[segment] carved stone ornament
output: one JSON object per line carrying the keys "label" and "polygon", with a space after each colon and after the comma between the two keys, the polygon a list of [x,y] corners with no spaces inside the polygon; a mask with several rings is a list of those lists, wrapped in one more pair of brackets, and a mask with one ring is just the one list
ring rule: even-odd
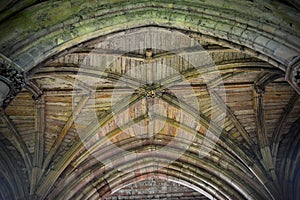
{"label": "carved stone ornament", "polygon": [[159,84],[151,83],[153,84],[148,84],[144,85],[140,88],[139,88],[137,92],[141,94],[143,96],[149,98],[153,98],[158,97],[162,95],[168,91],[167,89],[161,89],[161,86]]}
{"label": "carved stone ornament", "polygon": [[288,67],[286,74],[286,79],[296,91],[300,94],[300,54],[299,56],[295,57]]}
{"label": "carved stone ornament", "polygon": [[8,86],[9,90],[7,94],[2,97],[3,98],[2,107],[6,108],[8,105],[16,96],[22,89],[25,85],[25,77],[23,69],[4,56],[5,55],[0,54],[0,81],[4,89],[4,85]]}
{"label": "carved stone ornament", "polygon": [[263,96],[263,95],[265,92],[265,88],[263,86],[255,84],[254,87],[255,90],[258,96]]}
{"label": "carved stone ornament", "polygon": [[295,66],[293,71],[292,72],[292,76],[293,82],[295,82],[299,88],[300,84],[300,64],[296,66]]}

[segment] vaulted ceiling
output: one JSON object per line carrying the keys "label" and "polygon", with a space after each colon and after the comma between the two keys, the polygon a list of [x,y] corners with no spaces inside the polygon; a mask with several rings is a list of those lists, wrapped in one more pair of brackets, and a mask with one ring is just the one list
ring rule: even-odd
{"label": "vaulted ceiling", "polygon": [[223,1],[165,1],[161,0],[145,1],[78,1],[36,1],[24,0],[20,1],[1,1],[0,16],[0,98],[2,107],[0,125],[0,199],[128,199],[130,195],[138,199],[168,198],[173,199],[297,199],[300,195],[300,83],[300,18],[298,1],[241,1],[237,0]]}

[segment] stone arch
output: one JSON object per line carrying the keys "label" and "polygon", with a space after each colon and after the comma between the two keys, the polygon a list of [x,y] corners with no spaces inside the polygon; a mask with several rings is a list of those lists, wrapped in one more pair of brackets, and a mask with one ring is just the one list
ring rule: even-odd
{"label": "stone arch", "polygon": [[[293,64],[298,63],[300,48],[299,36],[295,30],[298,24],[283,14],[283,19],[274,16],[274,13],[281,12],[269,4],[263,6],[256,3],[252,3],[224,4],[190,1],[171,3],[156,1],[135,3],[119,1],[114,3],[100,2],[58,1],[56,2],[44,2],[28,8],[8,19],[0,25],[1,32],[0,37],[0,51],[16,65],[27,72],[43,63],[44,61],[85,41],[115,32],[138,27],[151,25],[190,31],[203,35],[226,41],[230,44],[251,50],[256,56],[264,59],[273,65],[287,72],[287,80],[299,91],[297,80],[294,76],[299,68]],[[272,21],[250,14],[253,9],[262,16],[272,19]],[[63,15],[58,15],[57,12],[68,9]],[[295,10],[288,13],[299,17]],[[4,96],[8,95],[6,90],[2,92]],[[294,28],[289,27],[292,23]],[[282,4],[282,9],[286,9]]]}
{"label": "stone arch", "polygon": [[[173,179],[171,180],[188,184],[192,188],[196,189],[200,192],[202,189],[208,197],[219,198],[243,198],[248,199],[271,198],[264,188],[265,187],[259,180],[255,178],[256,175],[244,166],[237,163],[229,162],[222,167],[217,159],[215,162],[211,157],[201,158],[196,155],[197,149],[187,151],[177,160],[168,164],[168,161],[173,160],[179,150],[175,148],[166,154],[154,152],[144,157],[139,156],[136,158],[127,153],[117,153],[112,149],[108,149],[104,152],[100,151],[101,159],[95,159],[92,155],[82,161],[71,165],[78,170],[70,168],[65,170],[64,175],[67,179],[60,179],[56,187],[46,196],[49,198],[68,199],[80,195],[78,191],[86,190],[87,187],[96,194],[103,197],[111,195],[110,193],[134,180],[135,177],[142,178],[148,177],[148,174],[159,174],[163,177]],[[161,144],[157,141],[152,144],[143,142],[136,142],[130,140],[119,142],[126,151],[146,151],[147,147],[158,148]],[[218,151],[223,151],[217,147],[211,154],[218,158]],[[222,159],[231,160],[231,156],[224,153]],[[247,176],[242,175],[241,171],[247,171]],[[243,176],[242,180],[237,176]],[[59,172],[60,169],[53,168]],[[249,186],[246,189],[245,185]]]}
{"label": "stone arch", "polygon": [[[192,31],[222,39],[247,47],[264,55],[283,65],[288,65],[293,58],[299,54],[299,39],[296,34],[275,23],[267,23],[262,19],[258,19],[253,16],[246,15],[242,16],[238,14],[231,14],[225,9],[216,11],[217,7],[188,2],[180,4],[170,4],[156,1],[150,3],[128,4],[123,5],[119,3],[109,5],[93,3],[80,3],[83,5],[74,5],[77,3],[58,2],[51,4],[46,2],[23,11],[7,22],[13,24],[1,34],[1,46],[2,52],[27,71],[44,60],[58,53],[63,49],[67,49],[84,41],[118,31],[129,29],[135,27],[151,25],[162,26]],[[69,9],[67,14],[54,17],[57,11],[54,7],[58,9]],[[17,27],[18,31],[14,32],[10,29],[16,29]],[[46,25],[40,25],[42,20]],[[45,17],[41,19],[41,15],[50,17]],[[19,23],[22,19],[23,24]],[[238,5],[235,9],[239,9]],[[239,19],[235,19],[238,15]],[[5,22],[2,26],[6,26]]]}
{"label": "stone arch", "polygon": [[[43,91],[32,81],[31,77],[40,68],[46,67],[45,62],[67,54],[87,43],[95,39],[104,40],[114,34],[129,31],[143,27],[156,27],[180,31],[192,37],[207,41],[214,44],[218,44],[220,48],[226,47],[233,48],[265,62],[253,62],[254,67],[248,63],[242,63],[251,70],[263,71],[255,84],[254,93],[249,99],[258,97],[262,99],[262,93],[259,89],[273,82],[275,78],[280,77],[285,73],[285,78],[299,93],[299,32],[300,28],[297,11],[275,0],[266,2],[230,0],[226,3],[220,0],[207,2],[203,1],[196,2],[191,0],[169,2],[162,0],[146,1],[92,1],[82,2],[78,0],[70,1],[47,1],[31,4],[26,0],[26,6],[17,11],[0,13],[0,50],[0,101],[5,101],[4,107],[20,92],[25,85],[35,98],[39,99],[43,95]],[[272,179],[272,162],[269,162],[270,154],[262,158],[260,153],[251,147],[251,139],[245,129],[250,124],[242,125],[234,115],[234,110],[227,110],[231,113],[232,127],[239,128],[237,132],[244,133],[243,137],[236,136],[249,142],[250,146],[233,138],[227,138],[228,133],[219,140],[222,145],[215,149],[215,154],[205,160],[198,160],[188,155],[193,154],[192,150],[182,157],[181,163],[175,163],[165,170],[160,172],[161,176],[169,176],[174,178],[193,181],[202,185],[202,191],[206,183],[210,183],[211,188],[217,188],[219,197],[226,197],[268,199],[282,198],[282,194],[288,193],[289,189],[285,182],[277,182],[276,175]],[[86,150],[81,143],[75,140],[69,147],[62,143],[71,127],[72,115],[65,121],[65,128],[57,134],[61,134],[42,165],[43,175],[36,185],[33,181],[30,193],[24,190],[26,197],[39,199],[56,197],[64,184],[73,192],[77,192],[76,188],[81,187],[87,189],[91,188],[91,196],[96,197],[95,186],[103,188],[103,194],[108,194],[111,188],[107,188],[108,182],[116,183],[121,180],[114,173],[100,181],[92,176],[93,184],[88,184],[82,181],[93,175],[88,172],[101,173],[102,166],[94,163],[87,157],[81,159],[80,154]],[[281,109],[288,110],[282,114],[282,119],[286,119],[289,112],[297,102],[297,94],[293,94],[287,106]],[[290,139],[291,148],[285,152],[293,152],[297,157],[294,163],[299,163],[299,157],[297,153],[297,145],[299,141]],[[137,164],[138,171],[149,170],[155,171],[152,166],[148,166],[133,162],[130,166]],[[236,75],[242,71],[235,73],[237,67],[231,66],[224,78]],[[245,112],[262,110],[264,102]],[[284,177],[286,169],[292,168],[283,164],[279,174]],[[257,127],[263,126],[264,119],[255,117]],[[281,135],[277,134],[279,139],[275,139],[274,153],[281,141]],[[299,179],[299,171],[294,169],[290,176]],[[293,189],[290,198],[297,198],[299,192]],[[128,180],[132,182],[134,175],[123,173]],[[239,174],[247,184],[238,184]],[[18,183],[20,196],[22,192],[24,184]],[[83,174],[77,172],[83,169],[90,170]],[[6,188],[2,186],[0,192],[2,196]],[[201,169],[207,173],[197,172],[197,167]],[[287,155],[284,161],[288,161],[292,156]],[[281,127],[280,122],[276,130],[280,131]],[[218,188],[219,181],[225,184]],[[66,81],[74,82],[70,76]],[[160,161],[167,159],[161,155]],[[256,138],[252,135],[255,141],[263,141]],[[86,95],[82,102],[88,101]],[[211,180],[204,177],[214,176]],[[286,192],[281,193],[282,186]],[[273,85],[284,85],[277,82]],[[198,178],[202,180],[197,181],[192,178]],[[300,184],[298,180],[294,188]],[[60,16],[59,11],[65,11]],[[41,162],[45,159],[41,155]],[[251,105],[252,101],[246,100]],[[261,148],[262,153],[267,153]],[[129,167],[125,162],[124,167]],[[61,179],[67,178],[67,182]],[[148,174],[143,171],[142,175]],[[285,83],[284,79],[279,80]],[[9,197],[13,198],[13,193]],[[249,84],[252,89],[253,85]]]}

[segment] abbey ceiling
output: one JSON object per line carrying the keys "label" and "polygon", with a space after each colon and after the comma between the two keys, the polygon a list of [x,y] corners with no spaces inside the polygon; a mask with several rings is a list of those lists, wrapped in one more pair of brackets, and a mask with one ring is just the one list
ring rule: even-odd
{"label": "abbey ceiling", "polygon": [[[298,0],[276,0],[228,0],[186,0],[182,1],[150,0],[91,0],[87,1],[73,0],[36,1],[30,0],[10,1],[0,1],[0,98],[1,102],[0,139],[0,199],[126,199],[130,198],[142,199],[175,198],[200,199],[299,199],[300,193],[300,4]],[[158,189],[155,194],[150,192],[151,185]]]}

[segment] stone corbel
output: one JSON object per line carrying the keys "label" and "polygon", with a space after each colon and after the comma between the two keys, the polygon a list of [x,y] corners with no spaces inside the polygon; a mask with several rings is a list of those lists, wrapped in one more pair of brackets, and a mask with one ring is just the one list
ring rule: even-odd
{"label": "stone corbel", "polygon": [[5,109],[9,104],[16,96],[22,89],[25,85],[25,74],[23,69],[8,58],[6,57],[2,54],[0,54],[0,106],[4,108]]}
{"label": "stone corbel", "polygon": [[300,94],[300,55],[296,57],[295,57],[289,65],[287,69],[285,78],[296,91]]}

